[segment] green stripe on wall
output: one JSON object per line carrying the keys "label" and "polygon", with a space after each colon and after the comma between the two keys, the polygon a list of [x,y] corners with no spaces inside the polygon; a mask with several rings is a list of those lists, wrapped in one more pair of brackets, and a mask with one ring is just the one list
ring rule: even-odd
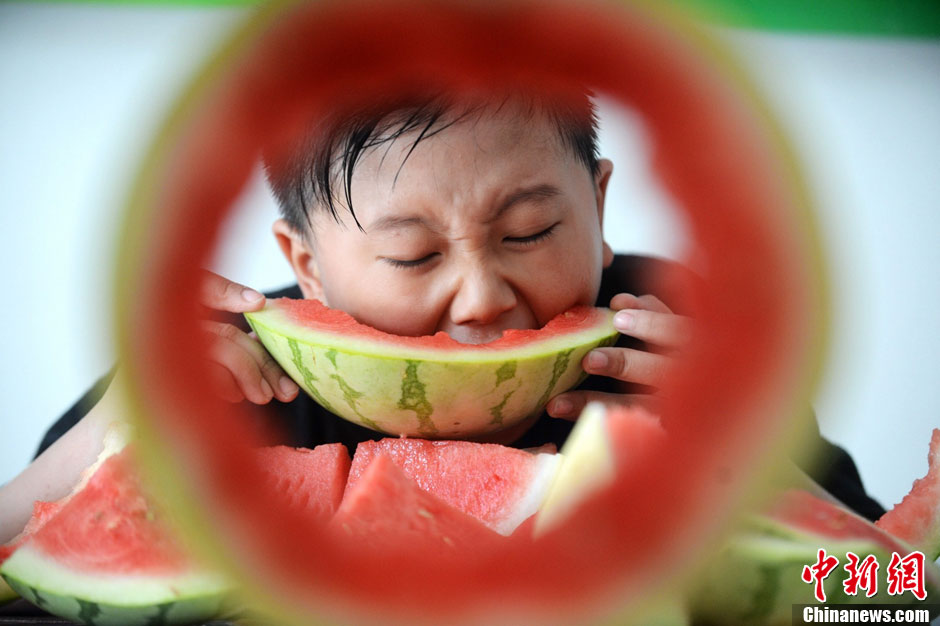
{"label": "green stripe on wall", "polygon": [[[727,26],[777,31],[940,38],[940,0],[666,0],[679,7],[688,10],[705,21]],[[260,4],[265,0],[42,0],[47,3],[79,3],[103,5],[231,6],[251,6]]]}

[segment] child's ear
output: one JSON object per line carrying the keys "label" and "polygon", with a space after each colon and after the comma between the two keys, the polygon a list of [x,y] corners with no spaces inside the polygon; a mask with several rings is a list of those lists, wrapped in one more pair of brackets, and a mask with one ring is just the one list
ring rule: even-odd
{"label": "child's ear", "polygon": [[[600,229],[603,237],[603,222],[605,203],[607,188],[613,169],[613,163],[608,159],[600,159],[598,162],[598,170],[594,180],[595,193],[599,224]],[[602,253],[603,267],[606,268],[612,264],[614,259],[614,252],[607,242],[603,240],[603,249]]]}
{"label": "child's ear", "polygon": [[315,252],[307,238],[293,229],[285,219],[278,219],[273,223],[272,231],[282,252],[293,270],[304,297],[308,299],[318,299],[325,303],[319,267],[316,260]]}

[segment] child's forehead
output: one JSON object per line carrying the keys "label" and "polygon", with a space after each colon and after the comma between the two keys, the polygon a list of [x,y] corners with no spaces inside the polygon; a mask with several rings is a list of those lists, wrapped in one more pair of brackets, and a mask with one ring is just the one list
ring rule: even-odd
{"label": "child's forehead", "polygon": [[[369,147],[377,149],[384,146],[388,152],[388,144],[404,144],[410,152],[432,139],[442,136],[452,140],[455,135],[472,135],[479,138],[496,135],[500,138],[516,141],[524,137],[550,136],[561,141],[558,127],[547,110],[517,99],[495,100],[450,102],[437,108],[396,110],[390,113],[378,123]],[[487,146],[480,144],[463,146],[467,150],[479,149]]]}

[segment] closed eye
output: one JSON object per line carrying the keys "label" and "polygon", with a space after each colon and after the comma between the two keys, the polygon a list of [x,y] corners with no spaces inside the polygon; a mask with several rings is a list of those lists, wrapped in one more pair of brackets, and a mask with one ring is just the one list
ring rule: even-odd
{"label": "closed eye", "polygon": [[558,225],[558,222],[549,227],[532,235],[517,237],[508,237],[504,238],[505,242],[516,244],[529,245],[534,244],[551,236]]}
{"label": "closed eye", "polygon": [[428,262],[439,253],[434,252],[418,259],[408,260],[395,259],[386,257],[382,257],[383,260],[394,267],[406,269],[418,267]]}

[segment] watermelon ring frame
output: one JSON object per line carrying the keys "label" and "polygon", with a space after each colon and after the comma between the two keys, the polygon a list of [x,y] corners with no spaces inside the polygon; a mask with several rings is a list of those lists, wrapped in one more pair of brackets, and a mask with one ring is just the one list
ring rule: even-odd
{"label": "watermelon ring frame", "polygon": [[[117,273],[117,331],[130,408],[147,443],[142,450],[149,469],[177,503],[193,538],[240,578],[270,581],[250,592],[281,620],[304,622],[304,610],[329,620],[347,620],[350,614],[385,623],[392,613],[402,621],[472,621],[486,615],[538,617],[547,623],[609,614],[695,561],[685,556],[703,554],[702,538],[715,538],[728,515],[708,523],[717,505],[731,509],[770,474],[779,449],[772,441],[799,434],[799,414],[820,376],[828,321],[827,288],[820,244],[797,162],[769,113],[729,56],[688,22],[639,2],[609,4],[428,2],[405,0],[379,3],[354,2],[274,3],[261,11],[234,35],[185,92],[151,149],[128,202]],[[577,79],[639,109],[651,130],[659,177],[680,202],[709,273],[707,289],[686,285],[703,332],[673,380],[675,390],[663,417],[698,416],[681,422],[683,434],[650,463],[647,477],[627,476],[538,543],[515,540],[503,552],[469,555],[456,564],[419,556],[395,562],[395,577],[383,576],[382,554],[352,554],[315,535],[304,536],[303,520],[280,508],[250,469],[251,429],[231,417],[231,408],[204,394],[206,375],[191,350],[205,346],[198,330],[198,307],[178,304],[194,301],[200,285],[197,269],[207,263],[222,221],[254,166],[258,147],[278,133],[287,136],[304,115],[336,97],[395,85],[398,80],[441,76],[443,71],[455,85],[474,87],[524,80],[544,85]],[[736,484],[727,490],[704,480],[716,468]],[[377,606],[366,610],[356,600],[366,589]],[[230,523],[220,533],[211,516],[224,516]],[[249,546],[236,556],[231,549],[235,542]],[[194,505],[208,493],[211,504]]]}

